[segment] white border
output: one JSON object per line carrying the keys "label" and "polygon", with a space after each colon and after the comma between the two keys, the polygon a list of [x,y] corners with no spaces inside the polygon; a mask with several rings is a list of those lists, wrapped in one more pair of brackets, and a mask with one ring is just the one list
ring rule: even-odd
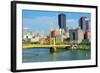
{"label": "white border", "polygon": [[[63,67],[78,66],[93,65],[97,64],[96,63],[95,61],[96,57],[96,50],[95,45],[96,41],[95,38],[96,40],[95,34],[96,36],[96,30],[95,32],[96,23],[95,25],[96,21],[95,19],[96,11],[96,10],[92,8],[88,8],[76,7],[69,7],[65,6],[67,7],[61,6],[55,6],[39,5],[35,5],[21,4],[17,4],[17,16],[16,14],[17,18],[17,25],[16,23],[17,27],[17,48],[16,52],[17,50],[17,56],[16,54],[17,60],[16,58],[17,62],[16,61],[17,65],[17,70],[26,69],[31,69],[46,68],[59,67]],[[78,61],[80,60],[76,61],[63,61],[57,62],[59,61],[55,62],[47,62],[35,63],[37,62],[33,63],[22,63],[22,9],[33,10],[41,10],[52,11],[56,11],[54,10],[59,11],[64,11],[69,12],[67,11],[74,12],[87,12],[91,13],[91,22],[92,20],[91,27],[92,31],[91,29],[91,36],[92,34],[91,39],[92,39],[91,42],[91,60],[82,60]]]}

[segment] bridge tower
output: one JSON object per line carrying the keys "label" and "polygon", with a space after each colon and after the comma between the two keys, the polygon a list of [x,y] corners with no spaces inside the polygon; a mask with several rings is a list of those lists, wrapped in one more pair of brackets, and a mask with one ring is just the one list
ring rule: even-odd
{"label": "bridge tower", "polygon": [[55,44],[56,42],[54,37],[53,40],[53,44],[51,45],[54,45],[50,48],[50,52],[56,52],[57,50]]}
{"label": "bridge tower", "polygon": [[52,38],[51,36],[51,32],[53,29],[51,21],[49,24],[50,32],[50,45],[52,45],[54,46],[50,48],[51,53],[52,52],[56,52],[55,42],[56,44],[55,38]]}

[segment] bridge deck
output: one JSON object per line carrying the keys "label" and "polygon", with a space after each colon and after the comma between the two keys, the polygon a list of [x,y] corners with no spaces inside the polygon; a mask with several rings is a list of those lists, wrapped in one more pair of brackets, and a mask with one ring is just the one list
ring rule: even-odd
{"label": "bridge deck", "polygon": [[47,48],[54,47],[58,48],[63,47],[70,47],[72,45],[23,45],[23,48]]}

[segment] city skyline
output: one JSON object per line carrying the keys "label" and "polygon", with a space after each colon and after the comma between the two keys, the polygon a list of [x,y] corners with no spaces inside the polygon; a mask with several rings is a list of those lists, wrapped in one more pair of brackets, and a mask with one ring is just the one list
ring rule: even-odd
{"label": "city skyline", "polygon": [[58,23],[58,15],[61,14],[65,14],[66,16],[66,29],[68,27],[72,29],[76,29],[79,25],[79,20],[82,16],[86,16],[91,22],[90,17],[91,19],[91,14],[89,13],[85,13],[71,12],[55,12],[43,11],[39,11],[27,10],[23,10],[22,16],[23,22],[23,29],[29,29],[33,31],[34,32],[38,32],[36,33],[40,32],[44,32],[45,35],[48,35],[50,31],[49,23],[50,25],[51,23],[51,28],[54,29],[55,29],[59,28]]}

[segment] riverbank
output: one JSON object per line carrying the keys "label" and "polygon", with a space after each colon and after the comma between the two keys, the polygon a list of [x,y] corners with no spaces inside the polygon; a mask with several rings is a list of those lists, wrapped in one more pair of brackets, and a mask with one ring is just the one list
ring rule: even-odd
{"label": "riverbank", "polygon": [[53,47],[60,48],[70,47],[72,45],[44,45],[36,44],[38,45],[30,44],[26,44],[28,45],[23,45],[22,48],[49,48]]}
{"label": "riverbank", "polygon": [[29,48],[52,48],[50,47],[55,48],[60,48],[73,49],[82,49],[82,50],[86,49],[90,49],[91,48],[90,45],[77,45],[79,46],[71,45],[46,45],[34,44],[23,44],[22,47],[23,49],[27,48],[31,49]]}

